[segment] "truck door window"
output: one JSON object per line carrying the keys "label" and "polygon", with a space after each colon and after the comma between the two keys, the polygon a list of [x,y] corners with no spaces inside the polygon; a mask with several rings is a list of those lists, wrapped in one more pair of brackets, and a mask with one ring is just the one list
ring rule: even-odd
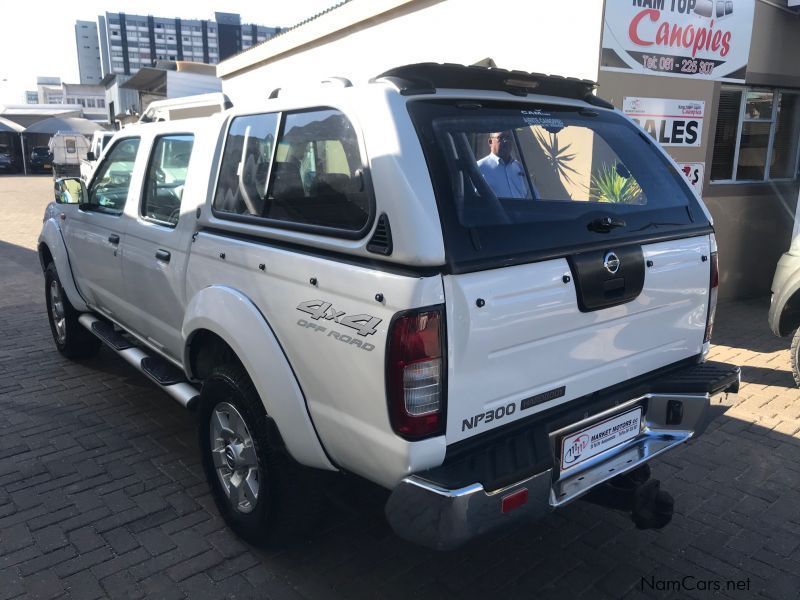
{"label": "truck door window", "polygon": [[139,138],[128,138],[119,141],[110,151],[101,165],[89,188],[88,197],[88,208],[118,215],[122,213],[127,197],[134,165],[139,144]]}
{"label": "truck door window", "polygon": [[164,136],[157,139],[154,144],[146,174],[140,214],[145,218],[166,226],[175,227],[179,219],[181,203],[187,171],[192,150],[194,136],[181,134]]}

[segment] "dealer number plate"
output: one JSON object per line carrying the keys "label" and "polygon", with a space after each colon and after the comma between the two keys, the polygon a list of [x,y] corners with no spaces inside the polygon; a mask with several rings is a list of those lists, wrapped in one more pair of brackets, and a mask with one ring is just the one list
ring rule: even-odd
{"label": "dealer number plate", "polygon": [[571,434],[564,436],[561,443],[561,469],[565,470],[636,437],[640,433],[641,427],[642,407],[637,408],[609,418],[601,422]]}

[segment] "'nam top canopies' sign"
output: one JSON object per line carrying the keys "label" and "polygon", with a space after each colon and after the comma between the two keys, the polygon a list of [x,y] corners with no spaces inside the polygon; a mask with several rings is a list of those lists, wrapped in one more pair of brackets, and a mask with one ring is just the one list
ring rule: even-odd
{"label": "'nam top canopies' sign", "polygon": [[602,46],[601,69],[646,74],[744,82],[751,40],[755,0],[606,0]]}

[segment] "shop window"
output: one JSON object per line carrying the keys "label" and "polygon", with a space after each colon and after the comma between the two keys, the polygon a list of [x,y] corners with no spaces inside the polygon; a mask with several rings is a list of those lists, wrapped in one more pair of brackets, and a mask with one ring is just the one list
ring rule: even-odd
{"label": "shop window", "polygon": [[723,87],[720,94],[711,170],[711,180],[717,182],[748,182],[795,178],[798,173],[798,152],[800,137],[800,92],[777,90]]}

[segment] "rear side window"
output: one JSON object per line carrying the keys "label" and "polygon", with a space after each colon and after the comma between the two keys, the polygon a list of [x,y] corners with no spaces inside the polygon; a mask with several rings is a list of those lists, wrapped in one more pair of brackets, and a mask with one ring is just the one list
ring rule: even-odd
{"label": "rear side window", "polygon": [[179,220],[180,208],[194,137],[190,135],[169,135],[157,138],[153,148],[146,176],[141,208],[141,216],[160,224],[175,228]]}
{"label": "rear side window", "polygon": [[[618,114],[575,107],[487,102],[418,101],[409,103],[409,110],[423,144],[445,230],[445,242],[452,263],[510,264],[547,256],[567,255],[589,245],[639,241],[652,236],[677,235],[709,225],[694,196],[671,164],[655,149],[645,135]],[[598,220],[612,218],[616,224],[611,230],[599,231]]]}
{"label": "rear side window", "polygon": [[227,138],[213,206],[215,210],[232,214],[259,217],[263,216],[269,167],[273,151],[278,123],[279,114],[262,114],[235,118],[230,127]]}
{"label": "rear side window", "polygon": [[277,129],[277,114],[240,117],[234,119],[229,132],[214,202],[215,211],[260,219],[293,228],[353,237],[366,229],[371,213],[371,202],[365,179],[362,159],[355,131],[347,117],[337,110],[326,109],[285,114],[276,142],[273,134]]}

